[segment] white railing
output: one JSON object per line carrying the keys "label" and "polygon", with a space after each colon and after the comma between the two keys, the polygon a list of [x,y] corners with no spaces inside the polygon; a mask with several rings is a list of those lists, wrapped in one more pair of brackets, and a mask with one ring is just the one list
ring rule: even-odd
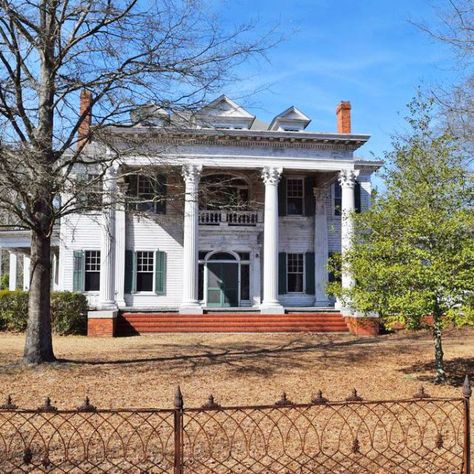
{"label": "white railing", "polygon": [[264,221],[262,212],[258,211],[223,210],[213,211],[215,210],[199,210],[199,224],[203,225],[216,226],[220,225],[229,226],[256,226]]}

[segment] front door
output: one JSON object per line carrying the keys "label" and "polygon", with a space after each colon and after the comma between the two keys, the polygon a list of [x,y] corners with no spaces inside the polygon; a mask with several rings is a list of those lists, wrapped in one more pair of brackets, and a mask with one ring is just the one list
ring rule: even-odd
{"label": "front door", "polygon": [[207,305],[217,307],[236,307],[239,305],[238,284],[239,279],[238,270],[238,263],[224,262],[208,262],[207,265],[208,276],[207,281]]}

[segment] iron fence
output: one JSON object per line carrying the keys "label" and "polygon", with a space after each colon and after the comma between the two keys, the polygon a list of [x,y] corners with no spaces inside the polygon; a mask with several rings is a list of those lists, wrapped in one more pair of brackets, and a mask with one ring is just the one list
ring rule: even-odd
{"label": "iron fence", "polygon": [[222,407],[211,396],[206,404],[199,408],[184,408],[183,398],[178,388],[173,409],[132,409],[110,410],[97,409],[87,400],[75,410],[58,410],[48,398],[38,409],[19,409],[10,398],[0,408],[0,472],[5,473],[43,472],[78,473],[299,473],[455,473],[470,474],[470,406],[471,388],[467,376],[460,398],[432,398],[422,389],[409,400],[365,401],[354,391],[345,401],[328,401],[320,392],[307,404],[295,404],[284,395],[273,405]]}

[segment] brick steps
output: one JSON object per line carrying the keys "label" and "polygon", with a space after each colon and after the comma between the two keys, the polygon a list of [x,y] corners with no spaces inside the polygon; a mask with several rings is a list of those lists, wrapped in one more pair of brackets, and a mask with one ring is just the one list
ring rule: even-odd
{"label": "brick steps", "polygon": [[298,313],[278,315],[268,315],[257,313],[209,313],[201,315],[183,315],[176,313],[122,313],[117,322],[117,335],[149,333],[163,333],[170,332],[187,333],[194,332],[199,333],[262,332],[349,332],[348,328],[342,315],[337,312],[326,312],[322,313]]}

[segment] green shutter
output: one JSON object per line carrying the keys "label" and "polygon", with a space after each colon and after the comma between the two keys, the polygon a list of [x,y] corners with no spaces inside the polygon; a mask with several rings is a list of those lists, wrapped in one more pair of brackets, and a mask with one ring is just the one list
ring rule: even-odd
{"label": "green shutter", "polygon": [[336,216],[340,216],[341,214],[342,202],[342,189],[340,184],[337,180],[334,184],[334,215]]}
{"label": "green shutter", "polygon": [[306,176],[304,182],[304,197],[305,201],[304,206],[305,204],[304,215],[307,216],[314,216],[315,212],[315,200],[313,190],[313,176]]}
{"label": "green shutter", "polygon": [[160,174],[156,176],[155,187],[156,211],[156,213],[161,214],[166,214],[167,188],[167,178],[164,174]]}
{"label": "green shutter", "polygon": [[85,265],[84,251],[74,251],[73,256],[73,291],[78,292],[83,292],[84,290]]}
{"label": "green shutter", "polygon": [[131,250],[125,250],[125,281],[124,290],[125,294],[130,294],[135,292],[136,284],[136,276],[135,272],[136,268],[135,261],[135,253]]}
{"label": "green shutter", "polygon": [[279,294],[286,294],[287,292],[287,258],[286,253],[280,251],[279,256]]}
{"label": "green shutter", "polygon": [[278,187],[278,212],[279,216],[286,216],[287,210],[287,182],[286,178],[282,176],[279,182]]}
{"label": "green shutter", "polygon": [[354,190],[355,210],[358,213],[362,212],[361,211],[361,186],[359,182],[357,182],[356,181]]}
{"label": "green shutter", "polygon": [[155,293],[159,295],[165,294],[166,290],[166,253],[161,251],[155,251]]}
{"label": "green shutter", "polygon": [[307,252],[305,255],[305,293],[311,295],[315,295],[315,256],[314,252]]}

